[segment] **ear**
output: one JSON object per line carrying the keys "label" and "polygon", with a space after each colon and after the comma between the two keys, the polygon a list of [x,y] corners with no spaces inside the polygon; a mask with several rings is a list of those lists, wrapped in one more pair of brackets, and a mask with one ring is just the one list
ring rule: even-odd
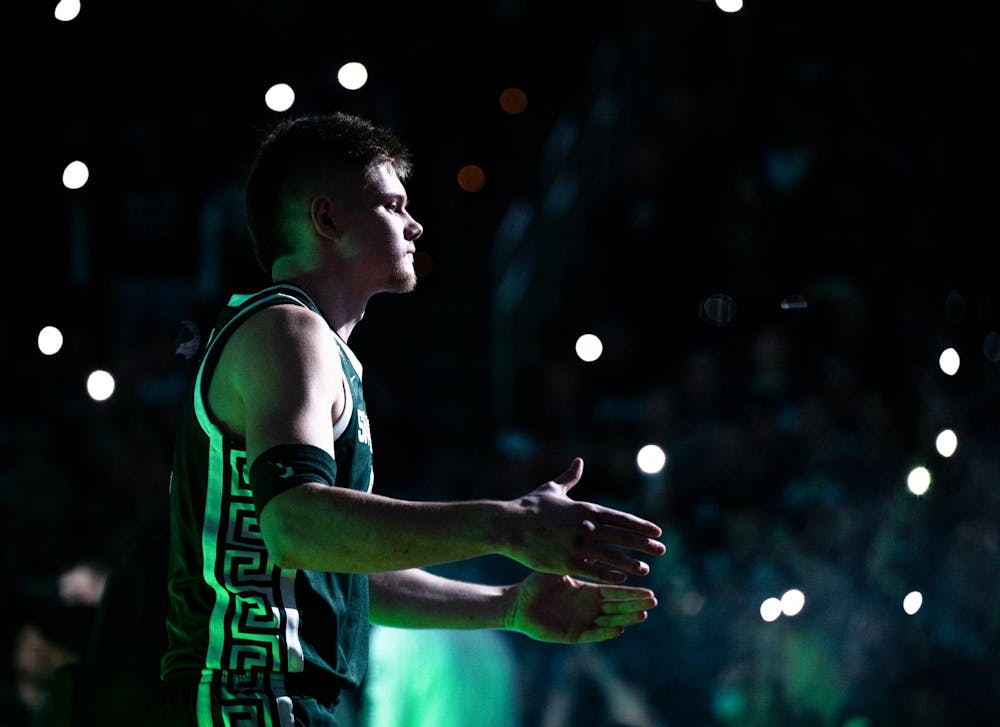
{"label": "ear", "polygon": [[340,233],[335,217],[334,206],[331,198],[324,196],[314,198],[311,202],[310,207],[311,220],[314,228],[318,234],[329,239],[336,239]]}

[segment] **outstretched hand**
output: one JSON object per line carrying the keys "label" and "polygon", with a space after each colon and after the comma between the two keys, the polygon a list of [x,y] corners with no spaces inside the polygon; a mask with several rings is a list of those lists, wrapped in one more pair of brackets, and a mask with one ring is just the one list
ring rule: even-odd
{"label": "outstretched hand", "polygon": [[540,641],[563,643],[575,643],[601,641],[617,637],[629,626],[646,620],[648,610],[658,605],[653,592],[644,588],[598,584],[576,580],[571,577],[535,572],[514,587],[515,597],[506,619],[506,627]]}
{"label": "outstretched hand", "polygon": [[567,574],[607,583],[623,583],[629,575],[643,576],[649,573],[649,564],[626,554],[630,551],[660,557],[665,551],[665,546],[656,539],[662,534],[662,529],[654,523],[631,514],[591,503],[573,500],[568,494],[581,478],[583,470],[583,460],[577,457],[560,476],[542,485],[523,497],[510,503],[515,517],[509,536],[510,557],[535,570],[558,575]]}

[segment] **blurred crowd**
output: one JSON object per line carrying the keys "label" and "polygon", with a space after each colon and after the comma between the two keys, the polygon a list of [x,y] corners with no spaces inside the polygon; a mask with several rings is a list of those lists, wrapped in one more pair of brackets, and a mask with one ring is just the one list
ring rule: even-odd
{"label": "blurred crowd", "polygon": [[[555,195],[560,170],[577,180],[577,195],[543,234],[564,234],[534,260],[533,292],[511,314],[509,338],[490,338],[489,238],[502,217],[503,201],[460,206],[434,187],[446,162],[417,145],[427,162],[410,195],[440,209],[423,242],[427,278],[407,300],[376,300],[351,342],[366,366],[366,390],[375,440],[376,488],[389,495],[420,498],[513,497],[558,474],[574,455],[585,458],[585,473],[573,495],[634,511],[662,524],[668,550],[645,581],[660,598],[647,621],[613,642],[579,647],[550,646],[505,633],[374,632],[370,683],[344,703],[344,727],[570,727],[787,726],[858,727],[986,724],[1000,708],[1000,291],[979,255],[984,192],[964,174],[981,138],[977,44],[959,42],[943,67],[922,59],[917,76],[891,52],[875,74],[867,64],[875,30],[850,41],[797,35],[791,23],[760,34],[773,45],[730,67],[699,65],[719,48],[684,45],[689,26],[664,29],[677,57],[690,62],[637,81],[635,60],[611,66],[580,113],[577,140],[615,116],[614,132],[577,152],[597,166],[543,160],[536,202]],[[8,362],[8,411],[0,422],[0,610],[0,727],[63,726],[77,666],[117,629],[122,658],[145,659],[156,643],[139,640],[131,656],[122,644],[159,608],[155,600],[127,623],[107,622],[102,600],[118,583],[157,582],[175,418],[198,351],[231,281],[242,291],[255,284],[239,213],[239,166],[213,178],[171,178],[162,129],[138,122],[128,136],[133,164],[152,166],[113,212],[94,222],[94,274],[45,292],[45,305],[66,328],[66,347],[58,356],[33,352],[34,320],[0,319]],[[522,574],[514,563],[488,558],[439,568],[443,573],[507,583]],[[93,403],[82,393],[82,372],[100,364],[115,374],[116,395]],[[760,604],[793,588],[806,596],[801,613],[765,622]],[[589,364],[574,356],[573,341],[583,331],[601,336],[604,355]],[[645,444],[659,444],[667,455],[662,472],[639,472],[635,454]],[[486,194],[504,181],[534,182],[496,159]],[[907,474],[919,465],[931,472],[930,489],[920,497],[907,490]],[[166,275],[147,275],[143,260],[147,249],[164,250]],[[951,377],[936,362],[946,346],[961,352],[961,368]],[[935,436],[954,429],[959,445],[950,458],[935,451]],[[526,141],[497,151],[522,161],[540,146]],[[899,57],[917,63],[918,40],[902,38]],[[120,276],[101,277],[119,246],[135,256],[114,261]],[[502,378],[510,397],[497,409],[490,389]],[[912,590],[922,593],[922,607],[910,615],[902,601]],[[618,56],[646,50],[641,32]],[[638,109],[627,85],[649,102]],[[737,61],[746,46],[725,49]]]}
{"label": "blurred crowd", "polygon": [[[408,655],[471,648],[494,671],[503,667],[507,695],[475,703],[482,716],[496,710],[526,727],[714,725],[938,725],[964,723],[995,713],[1000,692],[996,656],[1000,633],[1000,455],[997,448],[998,363],[972,348],[955,378],[945,375],[907,328],[854,327],[864,312],[836,303],[839,294],[865,309],[865,291],[829,279],[806,296],[810,305],[746,323],[738,314],[724,326],[701,319],[674,337],[666,324],[649,345],[647,327],[624,328],[607,336],[605,356],[590,365],[554,349],[546,366],[521,384],[519,416],[497,428],[473,412],[444,431],[412,435],[412,420],[378,408],[396,389],[398,372],[368,369],[385,490],[400,496],[512,496],[554,475],[571,455],[584,455],[587,469],[575,496],[629,508],[663,524],[668,551],[646,580],[661,600],[646,622],[614,642],[588,647],[554,647],[503,634],[456,645],[447,634],[377,634],[371,690],[356,698],[355,719],[376,718],[383,681],[438,668]],[[4,424],[2,494],[4,649],[0,724],[36,726],[70,686],[64,675],[88,653],[106,583],[145,540],[163,532],[173,421],[193,361],[189,355],[198,324],[153,319],[142,324],[147,336],[117,351],[120,395],[97,407],[55,386]],[[431,691],[458,715],[458,704],[500,678],[474,669],[444,666]],[[793,587],[806,594],[802,613],[765,623],[760,603]],[[518,577],[517,567],[489,559],[453,572],[500,582]],[[635,465],[639,445],[658,443],[668,455],[663,471],[644,475]],[[928,466],[933,478],[928,493],[918,498],[906,489],[906,473],[916,465]],[[945,427],[957,432],[959,447],[950,459],[934,452],[934,436]],[[907,616],[901,602],[910,590],[923,593],[923,608]]]}

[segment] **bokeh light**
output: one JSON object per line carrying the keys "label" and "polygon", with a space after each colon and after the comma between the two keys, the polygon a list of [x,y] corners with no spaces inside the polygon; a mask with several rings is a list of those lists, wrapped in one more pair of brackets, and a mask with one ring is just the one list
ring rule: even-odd
{"label": "bokeh light", "polygon": [[265,94],[265,102],[268,108],[278,112],[282,112],[291,108],[295,100],[295,95],[294,91],[290,85],[283,83],[272,85]]}
{"label": "bokeh light", "polygon": [[[567,26],[516,2],[477,5],[470,33],[442,34],[414,23],[391,40],[377,23],[353,23],[332,5],[325,17],[260,3],[241,6],[240,28],[254,28],[254,54],[225,13],[155,6],[156,27],[193,33],[142,33],[141,14],[103,16],[76,0],[41,5],[28,48],[43,48],[57,83],[16,106],[18,185],[42,210],[13,203],[14,217],[46,222],[46,236],[23,244],[38,256],[31,308],[4,321],[13,388],[7,424],[13,452],[4,514],[15,577],[7,600],[20,606],[74,552],[114,563],[128,537],[165,503],[142,488],[118,487],[124,472],[167,483],[169,460],[145,449],[171,441],[182,379],[206,344],[215,300],[259,277],[246,240],[239,180],[258,129],[287,114],[341,108],[393,124],[415,153],[414,196],[429,227],[412,260],[418,279],[432,278],[415,299],[385,298],[360,330],[356,351],[370,355],[373,384],[401,382],[400,415],[382,425],[401,443],[393,462],[421,462],[397,494],[450,497],[449,475],[469,468],[469,454],[499,442],[493,487],[504,490],[558,473],[563,451],[591,458],[575,496],[661,520],[672,555],[652,565],[662,606],[626,636],[640,647],[601,648],[613,670],[620,656],[634,679],[633,721],[686,724],[809,721],[861,727],[888,713],[918,721],[961,711],[990,690],[981,688],[998,622],[991,615],[998,452],[994,436],[1000,344],[1000,290],[984,259],[978,179],[959,172],[993,132],[987,114],[955,113],[955,100],[982,101],[989,27],[910,6],[899,54],[874,43],[839,43],[816,11],[735,0],[647,7],[640,13],[583,12],[571,51],[551,44]],[[794,62],[727,70],[754,83],[698,83],[723,32],[731,61],[769,30],[795,44]],[[810,134],[745,134],[741,121],[773,119],[775,109],[803,109]],[[413,432],[404,402],[438,401],[434,384],[460,399]],[[165,63],[80,63],[110,43]],[[913,194],[913,169],[953,180],[951,195]],[[566,711],[566,722],[609,723],[598,695]],[[864,119],[815,100],[822,89],[848,87]],[[871,6],[865,38],[890,35],[902,16]],[[879,655],[839,666],[836,648],[853,640]],[[97,524],[73,530],[72,550],[43,535],[67,522]],[[929,67],[948,82],[948,94],[921,93]],[[34,182],[32,165],[61,198],[51,206]],[[367,50],[382,47],[404,59],[392,71]],[[910,233],[883,235],[887,220],[917,220]],[[889,134],[912,121],[917,99],[920,137]],[[74,496],[96,482],[120,499]],[[530,684],[532,698],[549,696],[557,684]],[[322,39],[320,54],[299,53],[309,37]],[[428,459],[428,446],[439,433],[449,445]],[[451,358],[462,363],[455,378],[438,375]],[[530,664],[538,647],[515,639]],[[663,671],[667,651],[674,662],[697,667]],[[483,415],[467,416],[461,405],[474,402]],[[515,63],[482,63],[511,52]],[[908,266],[911,256],[944,264]],[[66,453],[49,463],[53,441]],[[932,43],[938,53],[906,53]]]}
{"label": "bokeh light", "polygon": [[580,359],[586,362],[592,362],[597,360],[603,354],[603,344],[600,338],[593,334],[584,334],[579,336],[575,344],[575,352]]}
{"label": "bokeh light", "polygon": [[71,21],[79,15],[81,8],[80,0],[61,0],[56,6],[54,12],[55,19],[65,22]]}
{"label": "bokeh light", "polygon": [[908,475],[907,480],[908,489],[914,494],[919,496],[924,494],[928,491],[931,481],[931,476],[929,471],[926,467],[918,466],[913,469]]}
{"label": "bokeh light", "polygon": [[688,591],[681,596],[679,606],[682,613],[687,616],[696,616],[703,608],[705,603],[705,599],[703,595],[694,591]]}
{"label": "bokeh light", "polygon": [[946,316],[950,321],[958,323],[963,321],[967,312],[967,305],[963,296],[957,290],[953,290],[948,293],[945,299],[944,307]]}
{"label": "bokeh light", "polygon": [[938,434],[935,443],[938,453],[944,457],[950,457],[956,452],[958,441],[957,436],[953,430],[946,429]]}
{"label": "bokeh light", "polygon": [[63,343],[63,336],[60,330],[53,326],[45,326],[40,330],[37,340],[39,351],[43,354],[49,356],[53,355],[61,350]]}
{"label": "bokeh light", "polygon": [[84,162],[77,160],[69,163],[64,169],[62,176],[62,181],[65,187],[72,189],[78,189],[83,187],[89,179],[89,168]]}
{"label": "bokeh light", "polygon": [[723,326],[729,323],[733,318],[735,314],[735,301],[729,296],[723,293],[710,295],[702,304],[700,310],[700,316],[703,321],[714,326]]}
{"label": "bokeh light", "polygon": [[477,192],[483,188],[485,184],[485,173],[478,165],[466,165],[461,168],[457,175],[457,180],[460,188],[467,192]]}
{"label": "bokeh light", "polygon": [[790,589],[783,594],[780,600],[782,613],[787,616],[795,616],[804,608],[805,599],[803,592],[797,589]]}
{"label": "bokeh light", "polygon": [[115,381],[112,375],[108,372],[104,370],[95,370],[88,376],[86,385],[88,394],[96,401],[105,401],[111,397],[115,388]]}
{"label": "bokeh light", "polygon": [[913,615],[922,607],[923,597],[919,591],[912,591],[905,596],[903,600],[903,610],[909,615]]}
{"label": "bokeh light", "polygon": [[368,72],[366,66],[359,62],[348,62],[340,67],[337,74],[337,79],[343,88],[350,90],[357,90],[363,87],[367,83],[368,77]]}
{"label": "bokeh light", "polygon": [[779,618],[782,613],[782,604],[780,599],[773,597],[769,597],[760,605],[760,614],[762,619],[767,622],[772,622]]}
{"label": "bokeh light", "polygon": [[808,308],[808,301],[804,296],[796,294],[787,296],[783,299],[780,305],[781,309],[786,310],[800,310]]}
{"label": "bokeh light", "polygon": [[518,88],[507,88],[500,94],[500,107],[507,113],[511,115],[515,115],[525,112],[527,105],[527,97],[524,91]]}
{"label": "bokeh light", "polygon": [[939,365],[942,371],[946,374],[952,376],[956,374],[960,366],[960,357],[955,348],[947,348],[940,354],[939,361]]}
{"label": "bokeh light", "polygon": [[666,463],[666,452],[660,447],[653,444],[648,444],[639,449],[637,454],[636,461],[639,468],[644,474],[655,474],[661,472]]}

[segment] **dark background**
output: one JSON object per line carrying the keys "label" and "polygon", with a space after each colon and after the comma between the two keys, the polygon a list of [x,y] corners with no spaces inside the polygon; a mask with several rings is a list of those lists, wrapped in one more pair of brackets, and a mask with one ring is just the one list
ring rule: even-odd
{"label": "dark background", "polygon": [[[226,295],[265,283],[252,261],[242,216],[242,184],[259,132],[280,116],[262,103],[268,86],[283,81],[296,89],[294,112],[358,112],[396,131],[415,151],[410,210],[424,226],[416,292],[375,299],[350,342],[365,364],[380,492],[418,498],[512,497],[556,475],[578,454],[587,464],[575,496],[633,509],[664,525],[669,551],[647,579],[661,598],[649,621],[597,652],[645,701],[650,724],[971,725],[998,708],[1000,460],[997,453],[1000,341],[995,226],[994,69],[985,10],[940,5],[753,3],[733,15],[699,0],[610,4],[497,0],[453,8],[439,4],[243,3],[85,3],[78,19],[60,24],[47,6],[12,8],[7,32],[19,41],[7,75],[8,298],[1,324],[7,373],[0,494],[6,651],[14,655],[26,623],[46,634],[46,646],[70,661],[86,647],[92,609],[63,607],[53,595],[60,574],[83,563],[104,574],[136,540],[162,524],[175,416],[195,351]],[[532,721],[560,688],[595,694],[591,673],[560,668],[575,652],[514,639]],[[793,586],[807,594],[801,615],[765,624],[759,603]],[[103,404],[87,399],[83,379],[96,366],[115,373],[116,396]],[[655,478],[636,471],[635,452],[651,441],[668,451],[667,467]],[[67,344],[55,358],[37,354],[34,336],[47,323],[61,327]],[[601,335],[605,355],[589,365],[575,359],[573,343],[585,331]],[[364,61],[370,82],[356,92],[335,82],[341,63]],[[88,162],[91,181],[80,191],[62,188],[60,172],[74,158]],[[467,163],[483,167],[487,184],[475,194],[459,189],[455,174]],[[920,499],[906,491],[906,474],[918,464],[931,469],[931,490]],[[508,86],[526,91],[527,111],[508,116],[497,101]],[[10,714],[19,714],[19,666],[3,664]],[[934,437],[945,427],[957,431],[959,450],[948,460],[934,452]],[[511,565],[486,559],[478,576],[500,582],[513,576]],[[937,355],[952,346],[963,356],[955,377],[940,372]],[[900,604],[911,589],[924,593],[924,608],[911,618]],[[782,308],[795,295],[805,307]]]}

